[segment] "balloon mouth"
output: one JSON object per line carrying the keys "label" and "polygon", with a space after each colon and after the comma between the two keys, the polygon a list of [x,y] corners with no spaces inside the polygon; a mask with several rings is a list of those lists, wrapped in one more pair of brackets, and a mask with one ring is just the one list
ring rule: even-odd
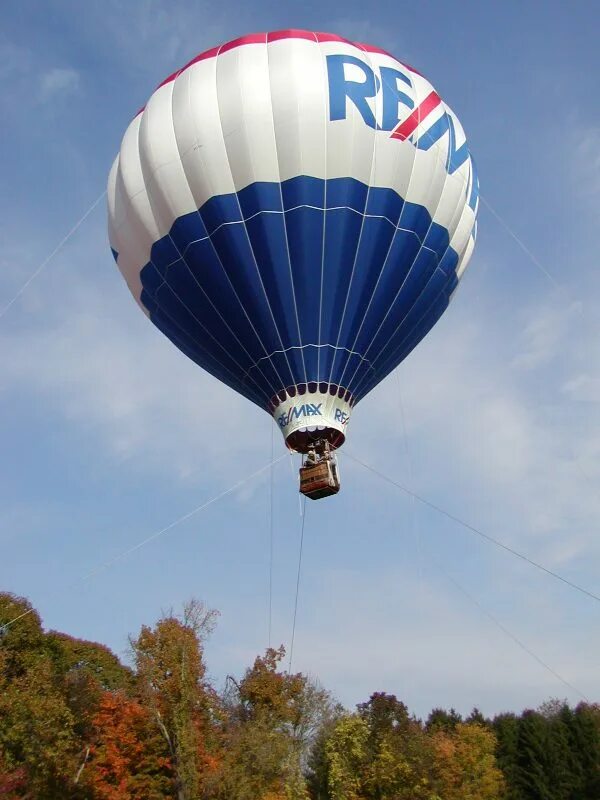
{"label": "balloon mouth", "polygon": [[328,441],[332,450],[337,449],[343,445],[346,437],[344,433],[329,427],[319,427],[317,428],[309,428],[296,430],[287,436],[285,440],[287,447],[292,451],[305,454],[319,442],[324,440]]}
{"label": "balloon mouth", "polygon": [[349,421],[354,400],[349,391],[336,385],[320,383],[310,383],[292,387],[278,393],[269,404],[269,410],[281,431],[289,450],[305,454],[315,443],[326,440],[333,450],[342,446],[346,437],[346,429]]}

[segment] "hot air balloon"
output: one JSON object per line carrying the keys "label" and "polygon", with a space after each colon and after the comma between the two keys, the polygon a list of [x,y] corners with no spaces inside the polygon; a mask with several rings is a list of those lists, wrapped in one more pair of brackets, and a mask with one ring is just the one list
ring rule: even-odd
{"label": "hot air balloon", "polygon": [[136,301],[154,324],[195,363],[273,416],[290,450],[308,455],[301,471],[301,492],[318,498],[340,489],[333,452],[343,444],[353,408],[408,355],[444,313],[472,254],[475,238],[479,187],[475,167],[459,120],[422,75],[384,50],[325,33],[288,30],[245,36],[200,54],[162,83],[128,126],[108,180],[109,239],[115,260]]}

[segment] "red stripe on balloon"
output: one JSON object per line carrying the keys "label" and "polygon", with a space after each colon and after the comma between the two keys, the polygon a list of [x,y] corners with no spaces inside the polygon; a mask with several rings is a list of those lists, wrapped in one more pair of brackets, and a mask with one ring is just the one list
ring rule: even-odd
{"label": "red stripe on balloon", "polygon": [[267,40],[267,33],[259,33],[257,34],[250,34],[236,39],[224,44],[219,48],[218,53],[219,55],[226,52],[247,44],[264,44]]}
{"label": "red stripe on balloon", "polygon": [[405,140],[411,135],[422,121],[441,103],[441,99],[435,91],[432,91],[419,106],[417,106],[408,118],[398,125],[396,129],[391,133],[390,138]]}
{"label": "red stripe on balloon", "polygon": [[286,30],[281,30],[267,33],[267,41],[272,42],[287,39],[302,39],[317,42],[319,36],[315,33],[310,31],[294,29],[290,29]]}
{"label": "red stripe on balloon", "polygon": [[[347,44],[367,52],[383,55],[398,60],[387,51],[377,47],[362,43],[353,42],[338,35],[324,32],[314,32],[297,29],[289,29],[265,33],[251,34],[235,39],[220,46],[209,49],[197,55],[179,70],[173,73],[160,83],[157,89],[173,81],[188,68],[201,61],[216,57],[221,54],[232,50],[238,47],[250,44],[261,44],[290,39],[297,39],[313,41],[320,43],[335,42]],[[402,65],[419,75],[418,71],[406,64]],[[138,111],[137,116],[144,111],[145,106]]]}

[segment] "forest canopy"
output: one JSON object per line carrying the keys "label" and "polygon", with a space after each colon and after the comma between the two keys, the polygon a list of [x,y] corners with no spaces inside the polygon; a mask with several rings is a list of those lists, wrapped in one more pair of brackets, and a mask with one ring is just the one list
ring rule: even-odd
{"label": "forest canopy", "polygon": [[0,592],[0,797],[8,800],[273,800],[598,800],[600,796],[600,705],[585,702],[572,709],[566,701],[550,700],[539,708],[487,718],[476,709],[464,719],[454,709],[434,708],[426,719],[417,719],[397,696],[377,691],[354,709],[345,709],[312,677],[283,670],[284,647],[267,649],[239,676],[229,676],[223,689],[208,680],[204,645],[216,623],[218,613],[193,599],[179,614],[168,614],[130,638],[131,664],[123,664],[106,646],[44,629],[39,615],[26,599]]}

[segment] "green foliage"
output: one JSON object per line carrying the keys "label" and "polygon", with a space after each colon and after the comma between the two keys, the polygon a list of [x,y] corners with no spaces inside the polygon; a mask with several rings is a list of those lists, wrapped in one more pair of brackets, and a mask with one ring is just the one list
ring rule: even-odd
{"label": "green foliage", "polygon": [[506,783],[505,800],[520,800],[523,796],[517,785],[517,763],[519,728],[519,720],[515,714],[506,713],[496,716],[493,722],[493,729],[495,733],[497,742],[496,750],[498,764],[503,773]]}
{"label": "green foliage", "polygon": [[[36,660],[45,651],[45,639],[41,623],[40,617],[27,600],[8,593],[0,593],[0,626],[8,626],[3,628],[3,635],[0,641],[0,668],[4,676],[9,680],[24,675]],[[14,620],[20,617],[16,623],[10,624]]]}
{"label": "green foliage", "polygon": [[136,667],[138,687],[142,703],[152,716],[168,747],[175,775],[179,800],[196,800],[201,789],[202,777],[208,762],[203,735],[207,729],[210,706],[210,694],[204,681],[206,669],[203,658],[203,640],[213,629],[216,612],[205,609],[202,604],[193,601],[185,607],[183,618],[179,619],[172,615],[161,619],[154,628],[143,627],[138,637],[131,642]]}
{"label": "green foliage", "polygon": [[433,731],[441,729],[447,731],[453,731],[458,724],[462,722],[462,718],[452,707],[449,711],[439,708],[435,708],[430,713],[426,723],[426,727],[428,731]]}
{"label": "green foliage", "polygon": [[360,800],[363,776],[367,753],[367,745],[370,733],[368,723],[356,713],[344,717],[337,722],[325,747],[328,776],[327,780],[331,800]]}
{"label": "green foliage", "polygon": [[269,649],[248,668],[239,681],[229,678],[225,692],[218,694],[205,677],[204,642],[214,626],[215,613],[194,600],[185,607],[182,616],[167,615],[132,639],[134,670],[124,666],[105,646],[44,630],[39,616],[26,599],[0,592],[0,680],[0,797],[10,800],[269,800],[600,800],[600,706],[583,702],[574,709],[563,701],[551,700],[535,711],[499,715],[490,722],[475,708],[464,721],[455,710],[434,709],[423,725],[396,696],[377,692],[351,714],[334,703],[328,692],[302,673],[288,674],[282,668],[285,651]]}
{"label": "green foliage", "polygon": [[269,648],[263,657],[258,657],[239,682],[231,678],[225,700],[225,722],[223,728],[223,753],[219,771],[215,778],[215,797],[231,800],[255,800],[259,798],[280,798],[287,800],[305,800],[308,796],[305,768],[310,747],[322,726],[332,713],[332,704],[328,693],[301,674],[290,674],[279,671],[286,651],[281,647],[277,650]]}
{"label": "green foliage", "polygon": [[71,783],[76,770],[76,761],[79,748],[74,733],[74,719],[56,683],[52,660],[47,656],[39,653],[27,670],[21,672],[17,677],[4,675],[0,678],[0,754],[8,770],[13,771],[22,768],[27,778],[27,787],[34,797],[56,800],[71,796]]}

